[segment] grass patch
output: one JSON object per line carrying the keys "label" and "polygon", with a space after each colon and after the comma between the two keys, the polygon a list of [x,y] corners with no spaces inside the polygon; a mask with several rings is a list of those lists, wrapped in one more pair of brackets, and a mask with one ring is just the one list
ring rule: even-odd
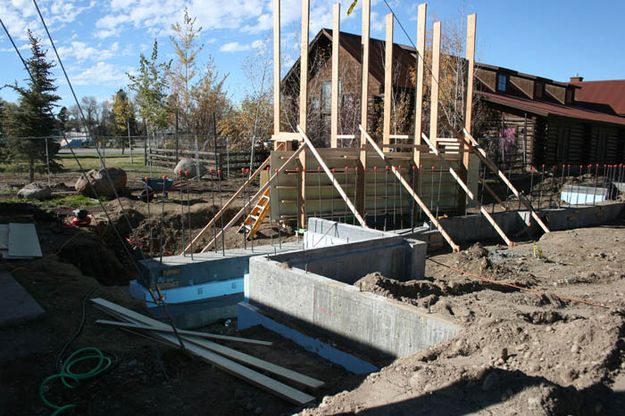
{"label": "grass patch", "polygon": [[53,196],[51,199],[42,201],[31,199],[23,199],[15,197],[1,200],[5,203],[30,203],[42,209],[54,209],[62,207],[81,208],[89,207],[99,205],[99,201],[97,199],[91,198],[81,195],[67,195],[63,196]]}
{"label": "grass patch", "polygon": [[[115,154],[108,156],[104,159],[106,167],[114,167],[124,169],[126,172],[140,174],[143,176],[149,175],[150,170],[149,167],[144,165],[144,159],[142,154],[134,155],[132,162],[129,154]],[[84,170],[100,169],[100,160],[97,154],[76,154],[80,163]],[[80,172],[80,168],[78,163],[72,154],[59,154],[59,159],[66,171],[76,172]],[[158,167],[152,167],[152,174],[164,174],[169,173],[169,170]]]}

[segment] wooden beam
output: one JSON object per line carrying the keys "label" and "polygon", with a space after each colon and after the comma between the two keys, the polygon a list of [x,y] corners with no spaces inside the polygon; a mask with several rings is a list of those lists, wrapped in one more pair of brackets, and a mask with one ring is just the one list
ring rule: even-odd
{"label": "wooden beam", "polygon": [[[305,131],[307,127],[308,82],[308,56],[309,34],[309,28],[310,0],[301,0],[302,13],[301,22],[300,84],[299,117],[299,124]],[[298,158],[298,209],[298,228],[306,227],[306,198],[305,194],[306,172],[306,156],[305,152],[301,152]]]}
{"label": "wooden beam", "polygon": [[280,172],[292,161],[296,159],[305,148],[303,143],[275,172],[263,186],[261,186],[257,193],[249,199],[237,213],[215,236],[202,250],[201,252],[206,252],[221,236],[224,231],[229,228],[237,222],[245,212],[247,208],[257,200],[270,185]]}
{"label": "wooden beam", "polygon": [[438,221],[435,216],[403,177],[387,159],[385,155],[368,133],[360,126],[361,133],[368,141],[375,151],[390,169],[393,174],[395,175],[402,185],[420,207],[448,243],[454,252],[459,252],[460,248],[453,240]]}
{"label": "wooden beam", "polygon": [[273,0],[273,102],[273,112],[274,134],[278,135],[280,131],[280,98],[281,90],[280,86],[281,82],[280,49],[281,37],[280,0]]}
{"label": "wooden beam", "polygon": [[[207,350],[204,343],[215,344],[209,341],[203,340],[194,342],[188,339],[189,343],[185,343],[185,350],[197,355],[201,358],[213,365],[233,375],[289,401],[301,405],[316,399],[307,394],[246,367],[240,364],[214,352]],[[140,323],[157,327],[165,324],[147,317],[100,298],[90,299],[94,303],[104,311],[129,322]],[[179,345],[174,335],[163,333],[154,333],[156,337],[164,340],[169,344],[175,347]]]}
{"label": "wooden beam", "polygon": [[244,190],[248,186],[250,185],[255,178],[257,176],[269,165],[270,161],[270,157],[268,157],[246,181],[235,193],[230,199],[226,201],[226,202],[209,222],[193,239],[183,250],[179,255],[185,255],[188,251],[192,251],[196,243],[206,232],[210,230],[213,225],[221,216],[225,211],[236,199]]}
{"label": "wooden beam", "polygon": [[445,168],[447,168],[450,174],[457,182],[468,197],[474,202],[481,212],[508,246],[511,247],[515,245],[507,236],[503,230],[499,227],[491,216],[480,203],[477,197],[470,190],[465,182],[457,172],[453,168],[449,162],[442,156],[436,147],[430,141],[424,133],[423,134],[422,138],[430,148],[432,153],[439,159]]}
{"label": "wooden beam", "polygon": [[308,55],[309,33],[309,24],[310,0],[302,0],[301,3],[301,36],[300,59],[300,83],[299,106],[299,124],[305,131],[307,127],[307,115],[308,93],[307,87],[308,85]]}
{"label": "wooden beam", "polygon": [[338,143],[339,101],[339,64],[340,42],[340,2],[333,5],[333,18],[332,41],[332,57],[331,80],[331,148],[338,148]]}
{"label": "wooden beam", "polygon": [[385,55],[385,60],[384,97],[383,130],[383,144],[390,144],[391,128],[391,123],[393,92],[393,87],[392,83],[393,79],[393,30],[394,18],[392,13],[388,13],[386,16],[386,32]]}
{"label": "wooden beam", "polygon": [[[269,346],[274,344],[271,342],[245,338],[222,335],[210,333],[177,329],[178,334],[183,335],[203,338],[237,342],[260,345]],[[124,322],[105,320],[96,320],[96,324],[111,326],[135,329],[155,331],[156,332],[173,333],[173,329],[169,326],[163,327],[157,327],[146,325]]]}
{"label": "wooden beam", "polygon": [[550,233],[549,229],[535,211],[527,198],[517,190],[502,171],[488,157],[485,151],[480,147],[478,143],[468,131],[463,128],[464,133],[463,137],[465,141],[472,145],[471,148],[472,152],[476,154],[488,168],[502,180],[525,207],[529,210],[532,217],[539,225],[545,233]]}
{"label": "wooden beam", "polygon": [[362,227],[368,228],[365,221],[344,191],[316,149],[310,140],[302,129],[297,125],[297,129],[305,143],[308,147],[317,160],[317,161],[324,171],[348,207],[354,215]]}
{"label": "wooden beam", "polygon": [[[370,0],[363,0],[362,5],[362,33],[361,37],[362,47],[361,86],[361,123],[366,129],[368,125],[368,98],[369,76],[369,63],[370,25],[370,17],[371,7]],[[367,161],[366,138],[360,136],[360,143],[359,162],[356,181],[356,210],[365,212],[365,180],[367,165]]]}
{"label": "wooden beam", "polygon": [[[418,6],[417,41],[417,52],[416,85],[415,125],[414,145],[421,145],[422,122],[423,108],[423,96],[425,47],[426,39],[426,26],[427,4],[423,3]],[[416,147],[413,153],[413,161],[418,169],[420,166],[420,151]]]}
{"label": "wooden beam", "polygon": [[430,132],[429,136],[434,145],[437,146],[438,128],[438,109],[439,99],[440,59],[441,23],[438,21],[433,23],[432,61],[431,73],[431,85],[430,108]]}
{"label": "wooden beam", "polygon": [[[476,36],[476,14],[472,14],[467,17],[466,55],[465,56],[468,62],[467,75],[466,102],[464,127],[471,135],[472,131],[472,117],[473,101],[474,79],[475,54]],[[469,167],[469,161],[471,150],[471,143],[461,142],[461,149],[463,153],[463,162],[464,168],[468,173]]]}

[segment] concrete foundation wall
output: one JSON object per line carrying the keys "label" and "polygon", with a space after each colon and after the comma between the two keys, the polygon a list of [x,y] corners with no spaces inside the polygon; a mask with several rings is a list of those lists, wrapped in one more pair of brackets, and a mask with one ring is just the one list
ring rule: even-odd
{"label": "concrete foundation wall", "polygon": [[[554,231],[602,225],[614,221],[621,213],[625,204],[621,203],[611,203],[594,206],[568,207],[541,210],[539,214],[545,221],[550,230]],[[496,241],[501,239],[498,234],[483,215],[471,215],[448,218],[440,220],[441,224],[455,242],[459,244],[480,241]],[[491,214],[496,222],[508,236],[514,238],[517,234],[525,232],[528,223],[534,230],[538,230],[528,211],[512,211]],[[397,233],[405,237],[417,239],[428,242],[433,249],[446,244],[436,229],[424,231],[420,229],[411,234],[408,230],[398,230]]]}
{"label": "concrete foundation wall", "polygon": [[309,249],[366,240],[388,236],[392,236],[394,234],[367,228],[361,227],[318,218],[309,218],[308,223],[307,230],[304,237],[305,243],[305,248]]}
{"label": "concrete foundation wall", "polygon": [[[276,258],[256,257],[250,259],[250,276],[246,284],[246,297],[252,305],[295,321],[310,325],[369,350],[395,357],[405,356],[454,337],[460,328],[457,324],[436,315],[423,313],[415,307],[398,302],[370,293],[360,292],[357,287],[297,268],[288,268],[285,263]],[[373,268],[366,272],[374,272]]]}

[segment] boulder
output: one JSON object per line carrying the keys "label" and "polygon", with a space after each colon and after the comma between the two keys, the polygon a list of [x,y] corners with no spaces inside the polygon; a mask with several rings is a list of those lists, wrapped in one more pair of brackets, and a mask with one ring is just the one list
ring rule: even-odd
{"label": "boulder", "polygon": [[17,196],[20,198],[28,199],[45,200],[51,198],[52,192],[51,188],[45,183],[34,182],[25,186],[17,192]]}
{"label": "boulder", "polygon": [[[76,191],[85,196],[92,197],[100,196],[110,199],[115,198],[115,193],[120,194],[126,189],[127,181],[127,173],[121,168],[110,167],[97,170],[91,170],[77,180],[75,186]],[[110,181],[106,178],[110,176]]]}
{"label": "boulder", "polygon": [[[195,160],[190,158],[182,158],[178,163],[174,169],[174,174],[177,176],[187,176],[187,171],[189,177],[194,177],[198,176]],[[204,165],[200,160],[199,167],[199,176],[202,176],[207,173]]]}

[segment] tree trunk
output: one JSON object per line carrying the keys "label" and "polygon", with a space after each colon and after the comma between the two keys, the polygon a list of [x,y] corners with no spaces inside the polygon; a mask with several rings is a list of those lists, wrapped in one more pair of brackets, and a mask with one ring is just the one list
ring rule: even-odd
{"label": "tree trunk", "polygon": [[34,176],[35,172],[34,165],[34,160],[35,159],[31,158],[29,160],[29,181],[30,183],[34,182]]}

